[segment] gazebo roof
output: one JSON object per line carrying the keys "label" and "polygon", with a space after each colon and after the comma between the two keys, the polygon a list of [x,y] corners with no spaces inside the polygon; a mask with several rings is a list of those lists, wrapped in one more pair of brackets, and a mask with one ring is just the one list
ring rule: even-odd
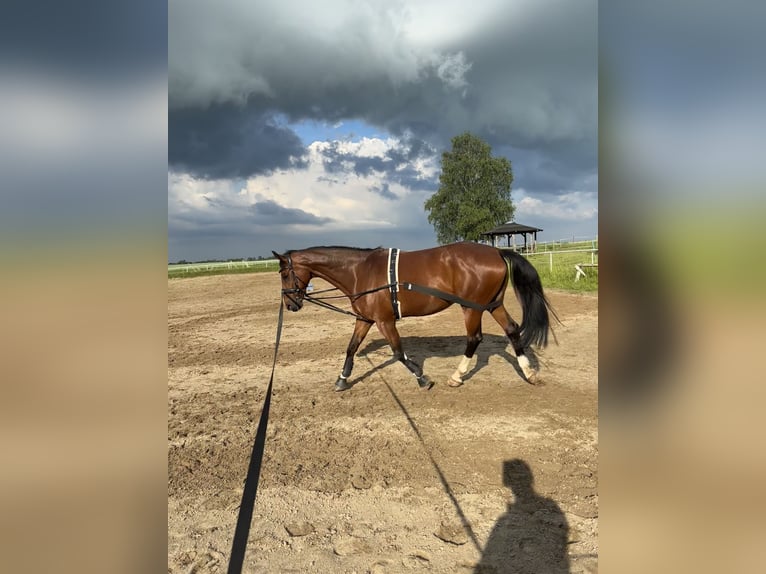
{"label": "gazebo roof", "polygon": [[529,233],[540,231],[544,231],[542,229],[513,222],[507,222],[489,231],[481,233],[481,235],[486,235],[490,236],[497,235],[518,234]]}

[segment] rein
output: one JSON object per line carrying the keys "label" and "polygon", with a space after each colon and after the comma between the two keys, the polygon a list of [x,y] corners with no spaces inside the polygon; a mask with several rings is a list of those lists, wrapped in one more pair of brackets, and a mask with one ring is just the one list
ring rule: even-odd
{"label": "rein", "polygon": [[[346,295],[340,295],[321,297],[316,297],[303,291],[303,300],[323,308],[349,315],[368,323],[374,323],[374,321],[355,313],[349,311],[327,302],[330,299],[341,299],[346,297]],[[348,296],[353,302],[362,296],[385,289],[391,288],[391,285],[385,285],[373,289],[353,294]],[[319,293],[325,293],[340,290],[336,287],[316,292]],[[283,290],[284,295],[288,292],[293,290]]]}
{"label": "rein", "polygon": [[[439,298],[446,301],[477,310],[490,311],[501,305],[502,301],[493,301],[486,305],[479,304],[440,290],[408,282],[401,282],[383,285],[369,290],[348,295],[352,302],[365,295],[398,286],[405,290],[413,291]],[[327,302],[328,299],[342,299],[347,295],[339,295],[323,297],[315,297],[302,290],[303,300],[321,307],[352,316],[369,323],[375,322],[355,313],[346,310]],[[316,292],[323,293],[339,291],[339,288],[335,287]],[[288,295],[296,291],[292,289],[282,290],[282,293]]]}
{"label": "rein", "polygon": [[[330,310],[353,316],[357,319],[373,324],[375,322],[356,313],[346,310],[327,302],[327,299],[336,299],[345,297],[345,295],[341,295],[329,297],[318,298],[305,294],[304,299],[305,301]],[[321,291],[324,292],[336,290],[337,288]]]}

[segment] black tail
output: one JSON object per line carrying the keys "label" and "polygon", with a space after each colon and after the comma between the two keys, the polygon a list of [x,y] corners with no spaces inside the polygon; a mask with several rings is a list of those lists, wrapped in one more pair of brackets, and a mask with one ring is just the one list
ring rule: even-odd
{"label": "black tail", "polygon": [[520,343],[523,349],[533,345],[543,348],[548,345],[548,331],[551,330],[549,312],[558,320],[556,315],[544,294],[540,278],[536,270],[528,260],[519,254],[513,251],[500,250],[501,256],[511,264],[511,277],[515,293],[522,308],[523,317],[520,329]]}

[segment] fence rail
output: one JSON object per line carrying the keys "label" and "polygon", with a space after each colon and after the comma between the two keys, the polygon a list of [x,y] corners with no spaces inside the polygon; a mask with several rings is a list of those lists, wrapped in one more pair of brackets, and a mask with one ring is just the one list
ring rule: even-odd
{"label": "fence rail", "polygon": [[269,260],[246,261],[214,262],[201,263],[173,264],[168,264],[168,275],[181,275],[202,272],[221,270],[240,270],[252,268],[266,267],[275,263],[277,259],[267,259]]}
{"label": "fence rail", "polygon": [[[553,251],[540,251],[522,254],[526,257],[534,264],[541,258],[547,258],[549,270],[552,272],[554,268],[554,259],[561,265],[565,266],[570,265],[574,273],[575,271],[574,265],[579,264],[588,264],[595,267],[598,263],[598,248],[593,248],[589,249],[573,249]],[[584,256],[579,256],[576,254],[586,254],[590,254],[590,257]]]}

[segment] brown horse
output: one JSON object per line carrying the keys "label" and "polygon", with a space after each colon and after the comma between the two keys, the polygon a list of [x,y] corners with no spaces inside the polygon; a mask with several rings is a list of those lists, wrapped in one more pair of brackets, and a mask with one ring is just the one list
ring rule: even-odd
{"label": "brown horse", "polygon": [[[503,329],[512,345],[523,373],[529,382],[533,382],[537,374],[524,352],[532,344],[542,347],[547,346],[550,308],[536,270],[526,259],[517,253],[471,242],[463,242],[424,250],[399,253],[398,275],[394,276],[388,248],[365,249],[344,247],[317,247],[289,251],[282,255],[272,252],[279,260],[284,305],[291,311],[298,311],[305,300],[338,309],[306,293],[306,288],[313,276],[326,280],[350,299],[356,320],[342,372],[335,384],[336,390],[341,391],[351,387],[348,380],[353,368],[354,356],[373,323],[388,342],[396,358],[414,374],[421,388],[428,389],[433,385],[423,374],[422,369],[405,354],[395,323],[397,316],[424,316],[439,312],[456,302],[462,306],[467,335],[467,343],[464,355],[457,369],[447,383],[458,387],[482,338],[481,321],[483,311],[488,311]],[[509,278],[523,310],[523,320],[520,326],[511,318],[502,303]]]}

